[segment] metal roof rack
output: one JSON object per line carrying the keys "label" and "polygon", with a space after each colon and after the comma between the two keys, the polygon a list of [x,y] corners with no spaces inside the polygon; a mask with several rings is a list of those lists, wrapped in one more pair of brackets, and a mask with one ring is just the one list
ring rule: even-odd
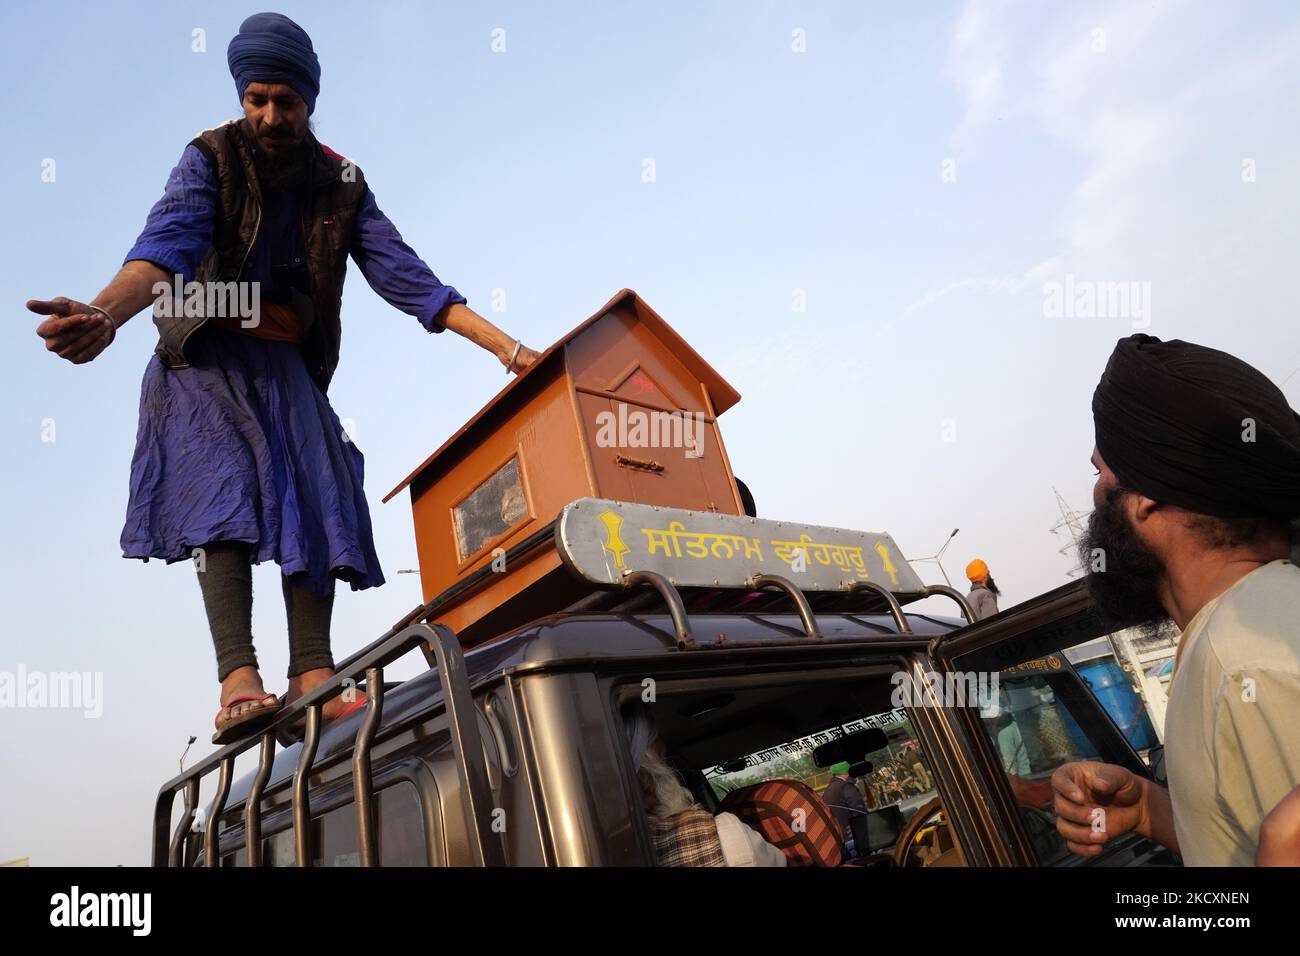
{"label": "metal roof rack", "polygon": [[[254,747],[259,747],[258,769],[244,806],[246,864],[252,868],[262,864],[261,816],[262,802],[276,752],[277,732],[305,714],[305,735],[292,783],[292,811],[296,866],[313,866],[314,852],[308,783],[320,741],[323,705],[364,676],[367,702],[352,750],[353,797],[357,813],[362,866],[380,865],[370,760],[373,742],[382,720],[384,697],[384,668],[418,647],[439,672],[459,777],[474,861],[478,865],[504,865],[504,848],[491,827],[491,797],[482,743],[475,717],[462,648],[455,634],[446,626],[412,621],[425,609],[419,608],[374,643],[340,664],[334,677],[309,694],[282,709],[273,722],[255,734],[228,745],[163,785],[156,800],[152,846],[153,866],[190,866],[197,860],[200,842],[193,830],[203,776],[218,771],[217,791],[206,814],[201,842],[205,866],[220,866],[219,833],[231,784],[235,758]],[[184,790],[184,808],[179,824],[168,836],[176,792]]]}
{"label": "metal roof rack", "polygon": [[[673,625],[679,649],[690,650],[702,647],[693,638],[687,602],[681,590],[662,574],[646,570],[630,570],[622,576],[622,587],[616,592],[601,592],[584,598],[567,608],[566,612],[626,612],[630,605],[644,604],[643,599],[656,591],[666,606]],[[780,591],[792,601],[806,637],[819,640],[824,637],[807,594],[786,577],[772,574],[754,574],[739,588],[718,587],[710,590],[705,607],[709,612],[728,611],[754,617],[753,612],[744,612],[741,607],[765,588]],[[896,595],[876,582],[862,581],[852,584],[843,595],[868,593],[876,596],[885,604],[894,620],[899,634],[910,635],[913,631]],[[954,600],[966,622],[974,623],[975,615],[966,599],[952,587],[934,584],[905,595],[911,599],[938,596]]]}

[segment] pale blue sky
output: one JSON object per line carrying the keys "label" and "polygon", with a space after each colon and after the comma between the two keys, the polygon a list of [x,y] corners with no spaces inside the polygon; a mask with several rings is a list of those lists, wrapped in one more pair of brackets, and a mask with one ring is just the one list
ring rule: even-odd
{"label": "pale blue sky", "polygon": [[[891,532],[907,555],[931,554],[960,525],[945,566],[956,579],[970,557],[985,557],[1011,603],[1065,581],[1053,484],[1080,510],[1090,506],[1091,392],[1115,340],[1134,330],[1128,318],[1047,318],[1043,285],[1063,278],[1150,283],[1152,334],[1226,348],[1260,367],[1300,402],[1295,264],[1300,218],[1300,16],[1292,4],[792,3],[530,4],[281,4],[312,36],[324,70],[315,121],[319,139],[360,163],[382,207],[437,274],[486,312],[494,289],[505,289],[507,310],[492,319],[541,350],[625,286],[634,288],[745,396],[721,421],[730,457],[766,516]],[[78,368],[43,352],[23,300],[61,295],[88,300],[111,278],[189,138],[239,111],[223,52],[240,20],[263,7],[210,3],[0,5],[0,179],[7,184],[0,298],[9,310],[0,357],[6,540],[0,559],[0,670],[102,671],[105,713],[98,720],[61,710],[0,710],[0,859],[30,855],[35,863],[146,863],[152,799],[193,732],[205,753],[217,700],[214,659],[192,566],[122,560],[119,545],[142,374],[156,339],[147,314],[135,318],[100,359]],[[353,267],[345,296],[343,357],[329,396],[366,456],[367,486],[386,587],[338,596],[334,634],[340,657],[369,641],[420,601],[414,546],[406,495],[382,506],[379,498],[504,384],[500,364],[451,332],[435,338],[377,298]],[[269,687],[282,691],[287,655],[276,567],[257,568],[254,628]],[[207,30],[207,53],[191,52],[193,29]],[[506,52],[491,52],[493,29],[505,29]],[[792,50],[793,30],[806,30],[806,53]],[[643,160],[655,161],[656,182],[642,182]],[[56,181],[42,182],[44,160],[55,160]]]}

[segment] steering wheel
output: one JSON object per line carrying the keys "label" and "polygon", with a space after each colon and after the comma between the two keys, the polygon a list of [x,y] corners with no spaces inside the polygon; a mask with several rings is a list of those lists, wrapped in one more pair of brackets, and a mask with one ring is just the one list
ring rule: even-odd
{"label": "steering wheel", "polygon": [[[915,837],[924,827],[933,822],[943,814],[942,800],[936,796],[919,808],[908,821],[898,839],[892,853],[894,867],[906,867],[914,851]],[[947,827],[947,822],[938,822],[939,826]]]}

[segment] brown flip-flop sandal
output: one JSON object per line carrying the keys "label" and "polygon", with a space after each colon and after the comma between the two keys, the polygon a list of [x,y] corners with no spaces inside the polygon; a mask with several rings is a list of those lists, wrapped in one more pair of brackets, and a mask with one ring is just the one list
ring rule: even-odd
{"label": "brown flip-flop sandal", "polygon": [[[221,707],[214,718],[214,726],[216,730],[212,738],[213,744],[225,744],[244,737],[271,722],[283,705],[274,693],[268,693],[261,695],[247,695],[237,696]],[[234,706],[242,702],[253,701],[265,701],[269,698],[275,698],[277,703],[252,709],[239,716],[222,723],[221,716],[226,713]]]}

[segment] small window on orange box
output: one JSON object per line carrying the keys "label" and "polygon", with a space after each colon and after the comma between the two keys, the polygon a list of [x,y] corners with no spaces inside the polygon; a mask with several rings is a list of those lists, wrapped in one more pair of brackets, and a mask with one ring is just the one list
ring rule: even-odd
{"label": "small window on orange box", "polygon": [[459,560],[463,562],[481,550],[487,542],[507,531],[528,516],[528,509],[521,480],[517,456],[512,458],[453,508],[453,521]]}

